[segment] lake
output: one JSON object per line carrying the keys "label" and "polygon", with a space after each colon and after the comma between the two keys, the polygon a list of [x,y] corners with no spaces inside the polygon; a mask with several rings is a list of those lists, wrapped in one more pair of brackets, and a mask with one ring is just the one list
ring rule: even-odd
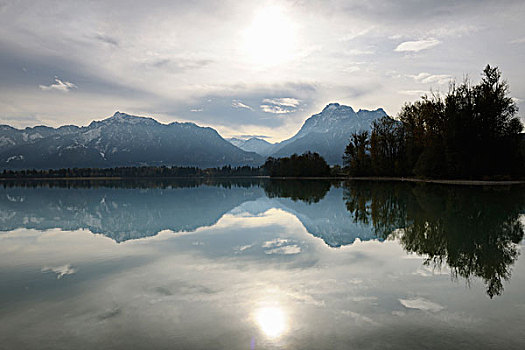
{"label": "lake", "polygon": [[71,181],[0,183],[0,349],[338,349],[422,349],[525,349],[525,258],[520,255],[524,247],[525,193],[524,186],[463,186],[392,182],[345,182],[276,180],[214,180]]}

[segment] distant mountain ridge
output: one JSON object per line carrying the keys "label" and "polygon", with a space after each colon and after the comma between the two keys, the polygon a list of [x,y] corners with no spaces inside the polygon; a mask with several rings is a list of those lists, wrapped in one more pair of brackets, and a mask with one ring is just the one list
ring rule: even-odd
{"label": "distant mountain ridge", "polygon": [[255,152],[260,155],[265,157],[269,155],[273,152],[274,148],[274,144],[270,143],[267,141],[257,137],[252,137],[246,140],[237,138],[230,138],[226,140],[238,147],[246,151],[251,152]]}
{"label": "distant mountain ridge", "polygon": [[[301,154],[308,151],[320,153],[330,165],[338,164],[342,164],[342,158],[345,148],[348,143],[351,133],[358,131],[370,130],[374,121],[380,118],[387,116],[386,112],[381,108],[374,110],[359,110],[355,112],[352,107],[338,104],[340,103],[330,103],[319,113],[312,116],[306,120],[299,131],[292,137],[279,143],[272,144],[260,139],[241,140],[237,139],[229,140],[234,144],[242,149],[256,152],[263,156],[283,157],[295,154]],[[256,142],[257,146],[253,146]]]}
{"label": "distant mountain ridge", "polygon": [[99,121],[94,121],[85,127],[67,126],[56,128],[41,126],[21,130],[5,125],[0,126],[0,169],[20,169],[35,168],[39,169],[73,167],[103,167],[151,165],[211,167],[230,165],[260,165],[264,160],[259,154],[242,150],[223,139],[216,130],[208,127],[200,127],[193,123],[178,123],[162,124],[151,118],[133,116],[124,113],[116,112],[113,116]]}
{"label": "distant mountain ridge", "polygon": [[279,157],[288,156],[295,153],[301,154],[307,151],[316,152],[323,156],[329,164],[342,164],[342,157],[351,133],[364,130],[370,130],[374,121],[387,115],[385,111],[381,108],[374,110],[360,110],[356,113],[351,106],[340,105],[339,103],[329,103],[320,113],[313,115],[307,119],[299,131],[291,138],[276,144],[272,157]]}
{"label": "distant mountain ridge", "polygon": [[255,166],[261,165],[267,156],[278,157],[290,156],[295,153],[300,154],[308,151],[320,153],[330,165],[341,164],[343,153],[352,132],[371,129],[372,122],[387,115],[383,109],[354,111],[352,107],[330,102],[320,113],[313,115],[305,121],[300,130],[292,137],[279,143],[272,144],[260,138],[224,140],[215,129],[208,127],[201,127],[193,123],[185,123],[173,122],[165,125],[152,118],[135,116],[118,112],[106,119],[91,122],[88,126],[65,125],[58,128],[40,126],[17,129],[7,125],[0,125],[0,169],[35,169],[91,167],[144,166],[193,166],[203,168],[211,167],[248,165]]}

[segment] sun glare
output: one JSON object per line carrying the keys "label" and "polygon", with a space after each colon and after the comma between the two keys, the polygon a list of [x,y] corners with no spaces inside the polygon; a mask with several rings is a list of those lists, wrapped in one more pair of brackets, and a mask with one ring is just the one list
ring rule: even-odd
{"label": "sun glare", "polygon": [[284,313],[282,309],[278,307],[265,307],[258,309],[255,313],[255,318],[256,322],[261,330],[267,337],[272,338],[276,338],[283,334],[286,329],[286,318]]}
{"label": "sun glare", "polygon": [[283,8],[276,6],[262,8],[255,16],[250,26],[245,32],[245,49],[247,54],[254,63],[261,65],[274,65],[279,64],[291,59],[293,55],[295,40],[295,32],[293,24]]}

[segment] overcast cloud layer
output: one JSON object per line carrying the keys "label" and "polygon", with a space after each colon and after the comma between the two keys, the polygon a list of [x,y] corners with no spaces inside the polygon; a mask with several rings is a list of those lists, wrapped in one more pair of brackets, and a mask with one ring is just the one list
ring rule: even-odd
{"label": "overcast cloud layer", "polygon": [[318,112],[329,102],[338,102],[358,108],[374,109],[381,107],[394,117],[405,101],[413,101],[429,89],[446,91],[450,79],[462,80],[467,74],[476,83],[486,63],[500,67],[521,109],[520,116],[525,110],[525,71],[522,65],[525,58],[525,1],[377,1],[146,1],[0,1],[0,123],[21,127],[43,124],[54,126],[69,124],[85,125],[94,119],[101,119],[119,111],[132,114],[152,116],[161,121],[191,121],[216,128],[223,136],[266,135],[271,142],[292,136],[308,116]]}

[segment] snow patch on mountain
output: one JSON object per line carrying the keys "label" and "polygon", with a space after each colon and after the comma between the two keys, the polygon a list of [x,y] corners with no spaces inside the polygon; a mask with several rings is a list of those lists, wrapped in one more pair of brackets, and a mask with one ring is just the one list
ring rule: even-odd
{"label": "snow patch on mountain", "polygon": [[81,127],[69,125],[56,129],[44,126],[39,126],[22,130],[6,127],[0,128],[0,164],[5,168],[17,169],[34,168],[39,169],[71,167],[104,167],[127,166],[185,166],[212,167],[228,165],[259,165],[265,160],[255,153],[242,150],[226,141],[212,128],[199,126],[193,123],[177,123],[163,124],[151,118],[134,116],[117,112],[110,117],[92,122],[87,126]]}

